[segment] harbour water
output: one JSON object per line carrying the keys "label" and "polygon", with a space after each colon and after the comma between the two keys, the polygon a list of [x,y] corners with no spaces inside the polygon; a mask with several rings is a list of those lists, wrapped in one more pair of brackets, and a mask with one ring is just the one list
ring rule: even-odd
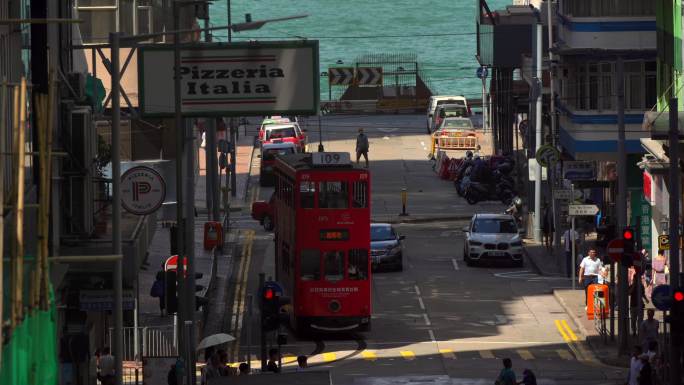
{"label": "harbour water", "polygon": [[[244,22],[246,13],[251,14],[253,20],[268,19],[308,13],[306,18],[296,20],[268,23],[260,29],[233,34],[233,41],[261,40],[317,39],[320,43],[320,71],[325,73],[330,66],[353,65],[355,59],[362,54],[415,54],[434,92],[441,94],[461,94],[473,99],[481,96],[481,81],[476,76],[477,62],[475,58],[476,51],[475,18],[479,1],[473,0],[335,0],[231,0],[232,23]],[[212,25],[225,25],[227,21],[227,0],[216,0],[210,8]],[[497,9],[513,2],[510,0],[488,0],[489,8]],[[328,99],[328,78],[321,78],[321,99]],[[227,41],[226,32],[215,32],[214,40]]]}

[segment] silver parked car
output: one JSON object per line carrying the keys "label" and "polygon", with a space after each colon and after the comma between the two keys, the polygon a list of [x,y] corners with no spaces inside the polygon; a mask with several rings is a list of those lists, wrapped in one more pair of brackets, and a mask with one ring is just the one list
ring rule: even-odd
{"label": "silver parked car", "polygon": [[517,266],[523,266],[523,250],[522,241],[516,221],[512,215],[504,214],[475,214],[472,218],[470,224],[465,229],[464,260],[468,266],[472,266],[475,262],[488,261],[508,261]]}
{"label": "silver parked car", "polygon": [[395,230],[390,224],[382,223],[373,223],[370,228],[371,234],[371,249],[372,267],[374,271],[384,268],[390,268],[396,271],[403,271],[403,254],[402,241],[405,237],[397,234]]}

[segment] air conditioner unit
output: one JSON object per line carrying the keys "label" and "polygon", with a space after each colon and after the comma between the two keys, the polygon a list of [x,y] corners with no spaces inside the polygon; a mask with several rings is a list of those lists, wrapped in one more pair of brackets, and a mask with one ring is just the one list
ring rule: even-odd
{"label": "air conditioner unit", "polygon": [[76,106],[70,112],[68,118],[69,124],[65,125],[65,132],[62,138],[65,148],[69,154],[65,162],[65,175],[68,182],[66,186],[68,190],[66,196],[68,203],[67,227],[72,234],[90,234],[93,230],[94,202],[94,192],[93,177],[96,171],[95,167],[96,147],[96,136],[90,107]]}
{"label": "air conditioner unit", "polygon": [[86,74],[79,72],[73,72],[66,75],[68,85],[67,89],[65,93],[67,95],[67,99],[73,99],[77,104],[82,103],[86,101]]}

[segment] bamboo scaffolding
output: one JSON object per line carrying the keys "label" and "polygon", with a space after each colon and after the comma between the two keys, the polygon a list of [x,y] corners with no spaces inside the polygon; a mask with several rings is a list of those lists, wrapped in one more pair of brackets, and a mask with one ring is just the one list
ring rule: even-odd
{"label": "bamboo scaffolding", "polygon": [[[6,108],[7,102],[7,91],[6,78],[3,77],[0,87],[0,151],[4,150],[4,140],[6,129],[6,118],[7,112]],[[3,257],[4,243],[4,198],[4,156],[0,154],[0,257]],[[3,278],[4,272],[4,261],[0,260],[0,330],[2,330],[4,325],[3,307],[4,289],[4,282]],[[0,346],[4,346],[3,333],[0,333]],[[2,349],[0,349],[0,371],[2,368]]]}
{"label": "bamboo scaffolding", "polygon": [[15,88],[15,103],[16,107],[15,112],[18,116],[14,125],[16,129],[14,136],[16,140],[15,144],[17,153],[16,157],[17,162],[15,165],[16,170],[15,191],[15,234],[13,251],[14,271],[14,277],[13,286],[11,323],[10,327],[12,331],[23,318],[23,292],[24,284],[23,280],[24,246],[23,230],[24,220],[24,207],[25,149],[26,96],[26,79],[22,77],[20,89]]}
{"label": "bamboo scaffolding", "polygon": [[[17,268],[16,251],[16,240],[14,236],[11,238],[10,267],[10,334],[17,325],[18,318],[16,306]],[[18,142],[18,134],[19,130],[18,126],[19,104],[19,86],[12,87],[12,141],[10,147],[15,150]],[[11,186],[10,199],[16,202],[16,187],[13,182]],[[11,176],[13,180],[16,178],[16,171],[12,169]],[[16,165],[16,154],[12,159],[12,165]]]}
{"label": "bamboo scaffolding", "polygon": [[46,147],[44,156],[45,162],[41,168],[45,170],[45,175],[43,181],[45,188],[41,190],[41,196],[43,201],[41,204],[43,214],[42,219],[43,232],[42,235],[42,245],[43,251],[40,263],[41,278],[41,300],[40,305],[43,310],[47,310],[49,306],[49,267],[48,263],[49,251],[49,223],[51,195],[52,161],[52,144],[54,124],[56,83],[55,81],[54,70],[49,73],[49,87],[46,104],[47,110],[47,122],[45,131],[46,141]]}

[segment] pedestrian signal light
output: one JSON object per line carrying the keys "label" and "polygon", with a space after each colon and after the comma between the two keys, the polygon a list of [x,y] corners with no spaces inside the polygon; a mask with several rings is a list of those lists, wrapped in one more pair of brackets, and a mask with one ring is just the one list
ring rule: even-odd
{"label": "pedestrian signal light", "polygon": [[622,234],[624,253],[630,255],[634,253],[636,248],[635,244],[636,238],[634,230],[630,227],[624,227]]}
{"label": "pedestrian signal light", "polygon": [[676,302],[680,302],[684,301],[684,292],[680,291],[675,291],[673,295],[673,297]]}
{"label": "pedestrian signal light", "polygon": [[264,291],[263,295],[265,300],[270,300],[274,298],[274,292],[272,288],[266,288]]}
{"label": "pedestrian signal light", "polygon": [[630,228],[628,228],[623,231],[623,239],[626,240],[634,240],[634,233],[632,229]]}

